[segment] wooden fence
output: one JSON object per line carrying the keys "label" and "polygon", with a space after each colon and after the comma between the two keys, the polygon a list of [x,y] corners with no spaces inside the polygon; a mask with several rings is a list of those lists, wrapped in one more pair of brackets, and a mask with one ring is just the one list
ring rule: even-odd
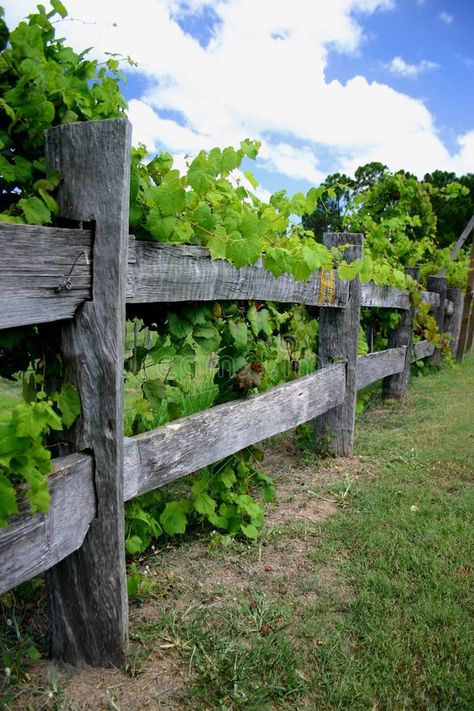
{"label": "wooden fence", "polygon": [[[61,214],[69,227],[40,227],[9,224],[0,225],[0,328],[56,321],[61,333],[65,379],[79,387],[83,412],[72,434],[76,453],[54,460],[50,482],[51,504],[48,513],[32,515],[25,508],[0,534],[0,593],[46,570],[52,615],[52,656],[71,662],[103,666],[122,664],[126,646],[128,611],[125,567],[123,502],[194,471],[261,440],[317,417],[318,432],[330,434],[332,450],[343,455],[352,451],[356,391],[382,378],[386,397],[400,397],[407,392],[410,363],[413,358],[438,358],[433,346],[425,341],[412,346],[414,311],[407,292],[390,287],[342,282],[332,270],[313,275],[307,282],[295,282],[291,276],[274,277],[258,265],[238,270],[224,261],[211,261],[205,248],[134,241],[128,234],[130,125],[125,121],[115,120],[55,127],[47,135],[47,164],[64,176],[59,199]],[[242,400],[225,403],[131,438],[123,438],[123,371],[125,303],[216,300],[256,299],[309,304],[320,307],[319,371]],[[362,357],[356,355],[361,307],[397,308],[401,313],[400,325],[390,335],[389,349]],[[434,278],[422,298],[430,304],[441,328],[447,327],[456,344],[462,311],[460,293],[446,290],[446,279]],[[356,259],[363,251],[362,235],[325,234],[327,245],[352,244],[345,258]]]}

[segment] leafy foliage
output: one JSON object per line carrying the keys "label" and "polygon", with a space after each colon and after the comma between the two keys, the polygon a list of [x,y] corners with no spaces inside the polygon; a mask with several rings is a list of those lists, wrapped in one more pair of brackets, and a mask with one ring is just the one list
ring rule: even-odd
{"label": "leafy foliage", "polygon": [[78,55],[60,39],[56,38],[52,20],[55,16],[66,17],[66,11],[62,3],[56,1],[48,14],[43,6],[39,5],[36,12],[10,32],[2,19],[4,9],[0,9],[0,220],[41,225],[50,223],[58,209],[53,194],[61,178],[55,173],[46,174],[44,152],[44,131],[55,125],[87,120],[124,116],[126,103],[118,87],[118,60],[112,56],[102,65],[86,58],[87,50]]}
{"label": "leafy foliage", "polygon": [[[467,252],[463,250],[453,263],[450,259],[450,249],[473,213],[472,182],[470,175],[457,179],[455,174],[437,171],[422,182],[413,175],[404,171],[392,173],[382,163],[374,162],[358,168],[355,172],[355,180],[340,174],[330,175],[321,187],[328,187],[327,191],[314,212],[303,216],[303,226],[314,231],[316,240],[320,240],[325,230],[348,230],[365,233],[365,258],[363,264],[342,265],[339,269],[340,278],[352,278],[358,272],[362,280],[373,280],[377,283],[410,288],[403,275],[403,267],[416,265],[421,267],[421,278],[438,272],[443,266],[451,286],[465,287],[467,275]],[[447,228],[450,219],[456,226],[453,231]]]}
{"label": "leafy foliage", "polygon": [[52,430],[60,431],[65,427],[69,427],[80,413],[80,400],[76,389],[71,384],[63,384],[60,390],[48,397],[43,389],[35,390],[36,380],[32,373],[25,389],[28,393],[27,401],[20,403],[8,414],[0,413],[0,527],[6,526],[9,518],[19,512],[18,497],[27,495],[31,512],[47,512],[50,500],[47,482],[47,477],[51,467],[51,452],[44,444],[44,440]]}

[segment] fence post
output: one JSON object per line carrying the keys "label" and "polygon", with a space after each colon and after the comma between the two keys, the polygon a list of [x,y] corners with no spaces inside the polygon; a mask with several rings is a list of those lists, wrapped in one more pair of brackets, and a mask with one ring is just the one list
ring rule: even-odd
{"label": "fence post", "polygon": [[[344,402],[328,411],[316,419],[316,437],[321,438],[329,438],[328,447],[331,452],[341,456],[347,456],[352,454],[354,434],[355,410],[357,392],[356,377],[357,350],[360,322],[361,287],[359,278],[350,281],[348,302],[346,308],[321,308],[319,325],[318,350],[319,367],[323,367],[342,359],[346,361],[346,389]],[[324,233],[324,244],[329,248],[349,244],[344,253],[345,261],[350,262],[363,257],[363,235],[351,233]]]}
{"label": "fence post", "polygon": [[[439,306],[435,309],[434,309],[432,314],[436,322],[440,333],[444,333],[444,326],[446,302],[447,279],[445,277],[429,276],[427,280],[427,290],[439,294]],[[441,350],[437,348],[427,361],[432,365],[439,366],[441,362]]]}
{"label": "fence post", "polygon": [[450,347],[453,358],[456,357],[461,325],[464,299],[464,295],[460,288],[448,288],[446,293],[447,299],[453,302],[453,313],[445,316],[445,332],[451,337]]}
{"label": "fence post", "polygon": [[46,151],[48,169],[59,171],[63,179],[59,196],[60,215],[71,220],[91,221],[94,229],[92,299],[79,308],[74,319],[62,328],[62,354],[65,381],[77,384],[82,402],[82,415],[72,434],[76,448],[90,451],[94,457],[96,500],[97,510],[82,547],[50,570],[48,576],[52,631],[52,656],[73,664],[84,663],[94,666],[117,666],[123,663],[127,637],[128,615],[124,544],[123,499],[123,368],[128,225],[130,150],[131,125],[125,120],[109,120],[59,126],[47,132]]}
{"label": "fence post", "polygon": [[[406,346],[405,363],[404,371],[388,376],[383,379],[382,391],[385,398],[400,398],[406,395],[408,391],[411,363],[413,348],[413,330],[416,308],[412,303],[410,309],[400,311],[400,320],[398,326],[389,333],[388,340],[388,348],[393,348]],[[417,280],[419,275],[419,268],[406,268],[406,274]]]}
{"label": "fence post", "polygon": [[[470,260],[468,277],[466,291],[465,290],[462,318],[459,338],[456,356],[457,362],[462,362],[464,354],[467,350],[467,344],[469,333],[470,318],[472,306],[474,302],[474,239],[473,241],[470,256]],[[474,321],[472,324],[472,328],[474,328]]]}

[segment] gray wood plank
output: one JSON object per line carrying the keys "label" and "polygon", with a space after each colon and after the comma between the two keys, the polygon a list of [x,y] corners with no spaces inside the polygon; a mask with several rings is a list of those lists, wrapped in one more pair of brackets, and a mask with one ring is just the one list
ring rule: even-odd
{"label": "gray wood plank", "polygon": [[474,316],[473,312],[474,296],[474,241],[473,239],[470,255],[469,269],[466,290],[464,294],[463,310],[462,315],[456,355],[456,360],[461,363],[463,359],[464,354],[468,352],[468,345],[472,332]]}
{"label": "gray wood plank", "polygon": [[13,587],[43,572],[79,548],[82,544],[91,522],[96,514],[96,505],[93,472],[93,461],[90,456],[82,454],[74,454],[53,461],[53,470],[48,483],[51,499],[50,507],[47,514],[30,514],[26,501],[22,507],[22,512],[11,520],[7,528],[0,530],[0,594]]}
{"label": "gray wood plank", "polygon": [[421,293],[421,298],[422,302],[430,305],[430,312],[438,308],[440,304],[440,298],[439,294],[428,290]]}
{"label": "gray wood plank", "polygon": [[[459,288],[448,288],[446,294],[447,292],[445,319],[445,331],[451,339],[450,348],[452,356],[454,359],[456,356],[460,333],[464,300],[464,294]],[[452,309],[448,309],[448,304],[452,304]]]}
{"label": "gray wood plank", "polygon": [[434,345],[428,341],[424,340],[425,341],[420,341],[414,344],[413,349],[413,360],[420,360],[432,355],[435,349]]}
{"label": "gray wood plank", "polygon": [[[411,305],[409,309],[402,311],[399,315],[399,322],[397,326],[389,332],[388,343],[389,348],[405,347],[405,361],[404,368],[395,373],[385,377],[382,388],[384,398],[399,398],[403,397],[408,393],[412,354],[413,333],[416,310],[414,305]],[[415,267],[406,268],[406,273],[414,279],[418,281],[419,273],[419,269]]]}
{"label": "gray wood plank", "polygon": [[393,374],[399,373],[404,371],[407,347],[398,347],[357,357],[357,391],[377,381]]}
{"label": "gray wood plank", "polygon": [[132,240],[129,249],[129,260],[127,280],[127,302],[131,303],[223,300],[252,299],[340,307],[346,303],[348,290],[347,283],[341,281],[333,270],[314,273],[307,282],[297,282],[290,274],[276,278],[259,264],[237,269],[224,260],[211,260],[207,248],[195,246],[166,244]]}
{"label": "gray wood plank", "polygon": [[[0,223],[0,328],[5,328],[72,318],[77,307],[91,296],[91,258],[92,236],[90,230],[46,227]],[[70,278],[71,288],[56,292],[57,287],[65,280],[76,260],[77,261]]]}
{"label": "gray wood plank", "polygon": [[[316,422],[316,436],[328,440],[327,445],[330,451],[340,456],[347,456],[352,454],[354,431],[356,398],[357,394],[356,375],[357,346],[359,333],[361,294],[361,285],[358,278],[349,282],[349,298],[345,309],[321,309],[319,325],[318,348],[318,361],[321,368],[341,359],[345,360],[346,376],[346,387],[344,401],[338,406],[319,416]],[[363,256],[363,235],[343,233],[324,233],[324,244],[329,247],[341,247],[349,242],[351,246],[345,249],[345,259],[350,262]]]}
{"label": "gray wood plank", "polygon": [[395,287],[381,285],[377,285],[372,282],[361,284],[361,307],[378,307],[385,308],[410,309],[410,299],[408,291],[399,289]]}
{"label": "gray wood plank", "polygon": [[310,375],[275,387],[261,394],[219,405],[176,421],[146,433],[125,440],[125,461],[130,463],[130,469],[125,469],[124,496],[126,500],[161,486],[273,435],[301,424],[334,407],[343,401],[345,388],[345,364],[330,365]]}
{"label": "gray wood plank", "polygon": [[[409,292],[405,290],[394,287],[382,285],[377,285],[373,282],[369,282],[361,285],[361,307],[395,308],[408,311],[411,307]],[[436,308],[439,304],[439,294],[428,291],[424,291],[421,296],[422,302],[430,304],[431,308]]]}
{"label": "gray wood plank", "polygon": [[72,432],[74,448],[90,450],[94,455],[97,513],[81,548],[49,571],[48,577],[52,626],[52,655],[73,664],[85,663],[95,666],[118,666],[123,663],[126,645],[128,618],[124,541],[123,490],[123,368],[126,276],[127,264],[130,151],[131,125],[123,119],[58,126],[48,132],[46,142],[48,167],[59,171],[63,177],[58,199],[61,215],[67,219],[94,221],[93,275],[92,300],[84,303],[72,321],[64,326],[62,336],[62,355],[65,380],[76,384],[81,395],[82,414]]}
{"label": "gray wood plank", "polygon": [[[447,281],[446,277],[429,276],[427,280],[427,286],[430,292],[438,294],[439,302],[437,306],[432,308],[432,315],[436,322],[440,334],[444,333],[444,323],[446,315],[445,311],[446,303]],[[440,348],[435,348],[432,355],[430,357],[430,364],[436,366],[440,365],[442,356]]]}

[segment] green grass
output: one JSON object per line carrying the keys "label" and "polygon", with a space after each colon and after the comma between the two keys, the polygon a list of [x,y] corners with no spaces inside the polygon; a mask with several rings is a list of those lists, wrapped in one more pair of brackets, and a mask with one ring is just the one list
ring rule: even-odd
{"label": "green grass", "polygon": [[15,381],[10,381],[0,377],[0,413],[6,412],[4,413],[10,412],[13,407],[22,401],[21,385]]}
{"label": "green grass", "polygon": [[474,394],[474,361],[471,356],[460,371],[444,370],[415,381],[407,402],[390,404],[384,411],[368,412],[360,421],[357,433],[356,450],[360,456],[369,457],[380,475],[376,481],[360,482],[353,490],[350,508],[331,519],[324,528],[324,542],[315,555],[321,562],[331,555],[342,556],[341,571],[356,593],[337,629],[330,649],[321,648],[318,658],[314,698],[332,708],[386,708],[469,709],[474,705],[474,675],[471,634],[473,621],[473,543],[472,520],[474,509],[474,429],[472,425],[472,405]]}

